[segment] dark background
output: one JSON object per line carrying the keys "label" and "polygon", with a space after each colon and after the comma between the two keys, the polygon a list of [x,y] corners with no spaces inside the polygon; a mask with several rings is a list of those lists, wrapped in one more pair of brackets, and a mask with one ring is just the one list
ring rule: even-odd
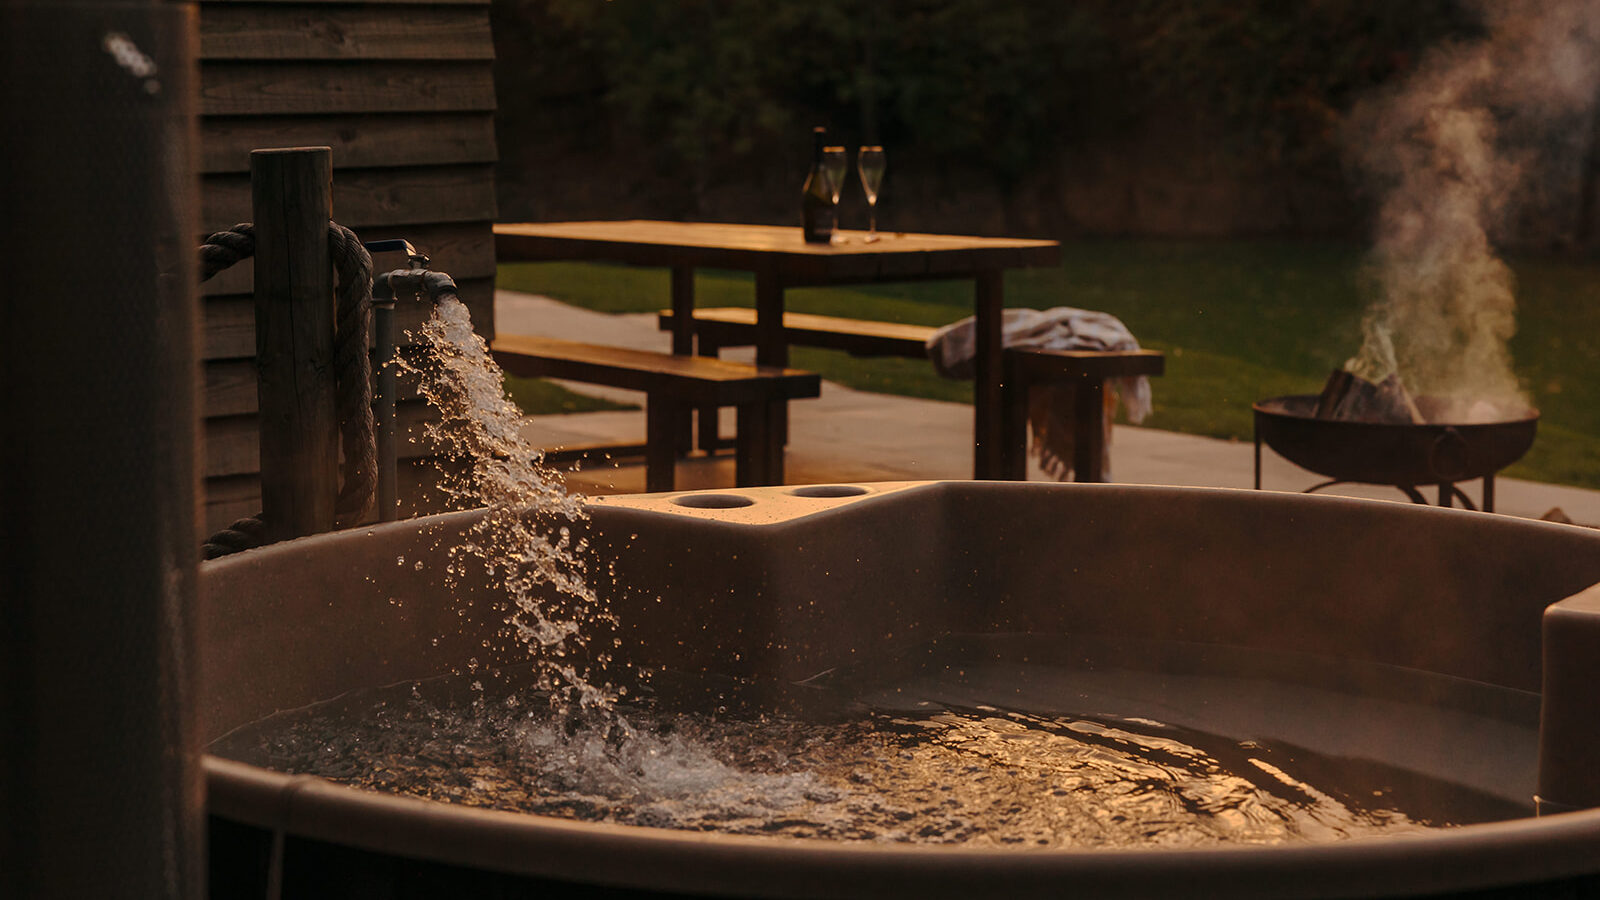
{"label": "dark background", "polygon": [[[1479,34],[1473,7],[1449,0],[1340,0],[1209,2],[1173,0],[807,0],[494,0],[500,213],[502,220],[641,217],[786,223],[796,217],[813,124],[829,126],[832,144],[884,144],[890,161],[880,222],[891,229],[1056,236],[1300,236],[1365,238],[1369,195],[1341,161],[1348,114],[1358,98],[1409,73],[1427,47]],[[1591,136],[1587,154],[1557,166],[1537,204],[1525,205],[1498,237],[1514,244],[1569,248],[1593,243],[1596,156]],[[865,227],[864,203],[854,182],[845,191],[841,225]]]}

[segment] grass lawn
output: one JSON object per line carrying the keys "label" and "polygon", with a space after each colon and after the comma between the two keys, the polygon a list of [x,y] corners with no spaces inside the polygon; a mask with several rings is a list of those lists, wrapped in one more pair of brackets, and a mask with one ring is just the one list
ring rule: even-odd
{"label": "grass lawn", "polygon": [[[1108,240],[1065,244],[1061,268],[1009,272],[1006,281],[1006,305],[1039,308],[1068,305],[1109,311],[1122,319],[1145,346],[1167,352],[1167,374],[1154,382],[1155,413],[1145,425],[1222,438],[1251,439],[1251,402],[1280,394],[1317,392],[1328,372],[1357,351],[1363,302],[1357,286],[1364,248],[1351,244],[1275,241],[1200,242]],[[1519,376],[1542,417],[1538,439],[1529,454],[1506,475],[1600,489],[1600,264],[1536,258],[1510,260],[1518,278],[1519,331],[1512,348]],[[578,263],[502,264],[497,277],[499,287],[542,294],[592,309],[614,312],[652,311],[667,305],[668,276],[665,270]],[[939,326],[971,314],[970,282],[929,282],[852,288],[790,290],[789,310]],[[858,359],[837,352],[795,348],[792,363],[854,388],[970,402],[970,385],[938,378],[924,362]],[[696,277],[696,302],[705,306],[751,306],[754,300],[750,276],[741,273],[702,271]]]}

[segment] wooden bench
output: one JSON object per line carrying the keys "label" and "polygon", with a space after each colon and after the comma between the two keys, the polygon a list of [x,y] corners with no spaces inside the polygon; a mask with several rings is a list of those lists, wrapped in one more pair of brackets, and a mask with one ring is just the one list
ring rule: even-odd
{"label": "wooden bench", "polygon": [[505,372],[520,376],[558,378],[645,392],[646,396],[646,483],[648,492],[673,491],[683,412],[691,407],[714,408],[733,405],[737,412],[736,479],[738,487],[783,483],[783,444],[777,422],[786,400],[818,397],[821,378],[815,373],[696,357],[689,357],[525,335],[501,334],[491,345],[492,356]]}
{"label": "wooden bench", "polygon": [[1009,348],[1004,351],[1004,400],[1002,411],[1004,477],[1011,480],[1026,480],[1029,393],[1033,387],[1043,385],[1075,386],[1074,411],[1074,480],[1080,482],[1104,482],[1103,464],[1106,442],[1104,411],[1104,390],[1106,378],[1129,376],[1161,376],[1164,372],[1164,356],[1160,351],[1142,350],[1130,351],[1032,350]]}
{"label": "wooden bench", "polygon": [[[1157,351],[1064,351],[1009,348],[1004,351],[1003,476],[1012,480],[1026,480],[1028,397],[1033,386],[1070,384],[1077,387],[1074,429],[1074,480],[1084,482],[1103,482],[1106,438],[1102,408],[1106,378],[1125,376],[1158,376],[1164,373],[1164,355]],[[890,356],[927,359],[926,342],[937,329],[930,327],[785,312],[783,322],[785,339],[789,344],[843,350],[857,356]],[[744,308],[706,308],[693,311],[697,355],[714,358],[723,347],[754,344],[755,310]],[[718,446],[714,416],[701,415],[700,447],[708,449]],[[658,313],[658,326],[669,331],[675,322],[671,309]]]}
{"label": "wooden bench", "polygon": [[[788,312],[783,317],[785,343],[790,345],[842,350],[856,356],[885,356],[927,359],[926,342],[936,329],[931,327]],[[696,308],[693,315],[696,355],[716,358],[724,347],[749,346],[755,344],[755,309],[736,308]],[[699,412],[698,446],[709,452],[729,444],[718,435],[716,411],[704,409]],[[665,309],[658,312],[658,327],[669,332],[674,327],[675,317],[672,310]]]}
{"label": "wooden bench", "polygon": [[[857,356],[891,356],[923,359],[927,357],[926,342],[936,329],[931,327],[786,312],[783,316],[784,337],[787,344],[842,350]],[[694,330],[698,355],[715,357],[723,347],[753,345],[755,341],[755,310],[746,308],[696,308],[694,312]],[[661,330],[671,330],[675,321],[672,310],[661,310],[657,317]]]}

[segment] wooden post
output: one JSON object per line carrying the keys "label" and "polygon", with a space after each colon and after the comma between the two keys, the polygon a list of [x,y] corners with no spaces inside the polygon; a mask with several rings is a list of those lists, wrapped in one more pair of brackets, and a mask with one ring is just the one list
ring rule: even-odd
{"label": "wooden post", "polygon": [[269,536],[275,541],[332,530],[337,489],[338,444],[334,352],[335,329],[334,278],[328,238],[332,200],[331,149],[326,147],[256,150],[251,155],[253,218],[256,231],[255,299],[262,510]]}

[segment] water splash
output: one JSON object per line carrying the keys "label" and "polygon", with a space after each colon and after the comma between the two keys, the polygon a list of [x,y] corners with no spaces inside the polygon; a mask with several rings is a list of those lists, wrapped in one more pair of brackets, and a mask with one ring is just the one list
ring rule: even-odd
{"label": "water splash", "polygon": [[486,513],[449,550],[448,578],[452,589],[470,565],[480,567],[505,591],[509,604],[504,622],[535,663],[534,682],[562,718],[592,713],[612,726],[620,724],[610,713],[618,692],[610,683],[596,683],[611,655],[591,647],[594,636],[617,623],[587,580],[586,541],[573,535],[588,519],[581,495],[568,492],[561,474],[545,464],[542,451],[522,437],[523,413],[503,392],[503,375],[482,338],[474,332],[468,308],[452,295],[441,296],[430,319],[412,337],[426,352],[414,361],[400,361],[401,368],[418,376],[420,394],[441,414],[425,428],[425,437],[441,451],[438,487],[454,508],[486,507]]}
{"label": "water splash", "polygon": [[1573,124],[1591,116],[1600,79],[1600,0],[1529,0],[1513,4],[1485,4],[1485,38],[1433,49],[1401,85],[1358,106],[1352,113],[1347,136],[1353,159],[1381,195],[1376,241],[1366,274],[1375,296],[1363,321],[1363,348],[1345,367],[1375,383],[1396,372],[1412,393],[1436,397],[1445,405],[1442,421],[1494,421],[1529,407],[1514,373],[1507,344],[1516,329],[1514,277],[1492,245],[1496,233],[1574,149],[1570,136],[1584,132]]}

